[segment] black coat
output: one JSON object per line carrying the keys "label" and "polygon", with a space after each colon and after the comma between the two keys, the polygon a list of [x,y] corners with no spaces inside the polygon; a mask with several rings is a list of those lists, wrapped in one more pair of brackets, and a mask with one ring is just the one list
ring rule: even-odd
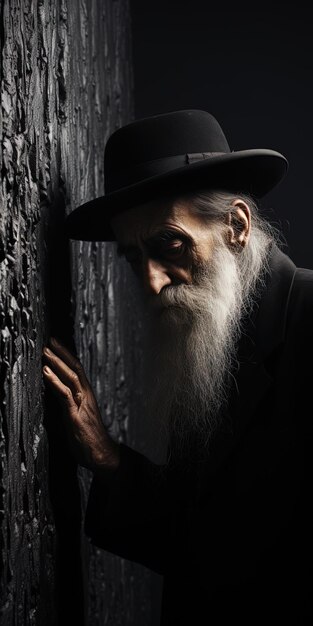
{"label": "black coat", "polygon": [[94,479],[89,498],[85,527],[86,533],[96,545],[142,564],[164,575],[162,625],[174,626],[206,624],[215,626],[236,623],[252,626],[259,624],[299,625],[307,623],[311,614],[312,519],[311,512],[313,369],[313,271],[296,268],[290,259],[274,246],[267,283],[241,340],[238,354],[240,366],[230,398],[226,422],[232,428],[218,431],[212,443],[210,455],[202,470],[191,476],[170,468],[166,471],[125,445],[121,445],[121,466],[107,486]]}

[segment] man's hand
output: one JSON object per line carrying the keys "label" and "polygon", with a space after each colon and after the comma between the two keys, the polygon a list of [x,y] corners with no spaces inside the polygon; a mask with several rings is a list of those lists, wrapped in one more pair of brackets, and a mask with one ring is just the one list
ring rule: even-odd
{"label": "man's hand", "polygon": [[50,342],[50,349],[46,346],[42,352],[48,365],[44,365],[43,372],[45,380],[59,399],[64,410],[70,445],[79,464],[91,470],[96,474],[104,475],[117,468],[119,464],[119,446],[110,438],[105,429],[94,394],[80,361],[76,358],[56,339],[52,338]]}

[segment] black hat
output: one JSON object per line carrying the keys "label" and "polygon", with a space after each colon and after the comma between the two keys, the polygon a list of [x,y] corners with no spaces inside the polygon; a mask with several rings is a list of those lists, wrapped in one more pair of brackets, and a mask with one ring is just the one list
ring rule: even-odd
{"label": "black hat", "polygon": [[287,159],[278,152],[267,149],[255,149],[236,151],[231,151],[224,134],[216,119],[210,113],[200,110],[181,110],[137,120],[115,131],[110,137],[106,145],[104,159],[105,181],[105,195],[76,208],[66,219],[66,228],[68,236],[73,239],[92,241],[107,241],[116,239],[110,227],[110,219],[116,214],[160,196],[170,194],[182,195],[186,191],[208,188],[248,193],[259,199],[272,189],[284,176],[288,167]]}

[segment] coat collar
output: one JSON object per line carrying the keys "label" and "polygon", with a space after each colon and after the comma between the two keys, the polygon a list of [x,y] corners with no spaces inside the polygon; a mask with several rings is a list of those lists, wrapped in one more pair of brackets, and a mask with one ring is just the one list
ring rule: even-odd
{"label": "coat collar", "polygon": [[268,264],[268,270],[261,293],[248,319],[243,324],[243,331],[239,344],[237,356],[238,360],[237,370],[234,374],[234,385],[230,396],[229,409],[230,414],[236,412],[241,414],[240,423],[244,422],[244,414],[249,421],[262,397],[273,381],[272,369],[276,354],[285,339],[287,314],[289,301],[296,269],[294,263],[274,244],[271,251]]}
{"label": "coat collar", "polygon": [[296,270],[296,267],[289,257],[285,254],[274,244],[269,259],[269,271],[266,277],[265,284],[260,298],[251,319],[252,325],[252,332],[251,337],[254,341],[258,360],[264,360],[284,341],[286,330],[286,321],[289,301]]}
{"label": "coat collar", "polygon": [[296,269],[292,261],[273,244],[268,264],[269,268],[261,294],[244,326],[238,350],[238,367],[234,374],[232,387],[229,398],[228,408],[223,414],[221,425],[217,430],[212,440],[208,459],[205,463],[205,470],[199,485],[200,491],[207,491],[205,484],[209,477],[213,477],[219,468],[254,420],[259,406],[273,384],[273,378],[272,367],[275,354],[284,340],[286,328],[286,319],[289,300]]}

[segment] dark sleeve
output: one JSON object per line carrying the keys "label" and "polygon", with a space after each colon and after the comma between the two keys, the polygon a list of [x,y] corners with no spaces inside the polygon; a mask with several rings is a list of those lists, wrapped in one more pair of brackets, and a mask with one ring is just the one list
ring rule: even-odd
{"label": "dark sleeve", "polygon": [[119,468],[106,483],[97,478],[93,479],[88,501],[85,522],[85,532],[97,546],[126,558],[140,563],[159,573],[164,573],[171,543],[171,539],[175,514],[172,507],[167,472],[164,467],[153,463],[144,456],[125,445],[121,443],[120,450],[121,459]]}

